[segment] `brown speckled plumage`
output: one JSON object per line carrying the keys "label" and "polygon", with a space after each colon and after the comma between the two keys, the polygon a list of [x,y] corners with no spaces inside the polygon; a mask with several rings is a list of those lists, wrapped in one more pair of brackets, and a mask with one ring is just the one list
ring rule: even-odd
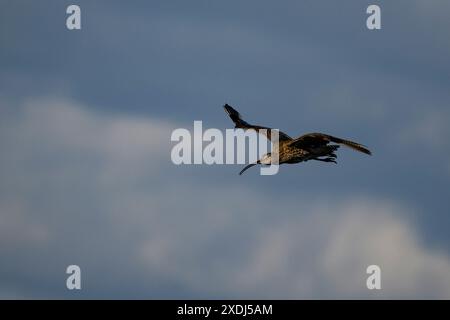
{"label": "brown speckled plumage", "polygon": [[[371,155],[371,152],[365,146],[355,142],[339,138],[329,135],[321,133],[309,133],[294,139],[279,130],[279,137],[278,146],[272,153],[278,152],[278,164],[289,163],[291,164],[311,160],[336,163],[337,156],[335,152],[339,147],[339,145],[344,145],[360,152]],[[245,130],[254,130],[265,135],[270,141],[272,138],[270,128],[256,125],[252,125],[243,120],[240,114],[234,108],[227,104],[223,107],[234,123],[236,128],[241,128]],[[268,163],[259,160],[255,163],[247,165],[240,173],[241,174],[247,169],[257,164],[267,164],[274,163],[271,159],[270,153],[265,156],[265,161],[271,161]]]}

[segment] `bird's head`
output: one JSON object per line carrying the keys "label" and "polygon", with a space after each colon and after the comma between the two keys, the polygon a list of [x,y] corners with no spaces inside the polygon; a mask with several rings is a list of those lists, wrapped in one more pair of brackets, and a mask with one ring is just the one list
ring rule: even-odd
{"label": "bird's head", "polygon": [[267,165],[271,164],[271,154],[270,152],[266,154],[262,156],[262,157],[258,162],[258,163],[263,164],[267,164]]}
{"label": "bird's head", "polygon": [[271,153],[266,153],[268,154],[263,155],[261,159],[254,163],[252,163],[243,168],[239,174],[240,175],[242,175],[243,172],[252,167],[258,164],[262,164],[269,165],[271,164]]}

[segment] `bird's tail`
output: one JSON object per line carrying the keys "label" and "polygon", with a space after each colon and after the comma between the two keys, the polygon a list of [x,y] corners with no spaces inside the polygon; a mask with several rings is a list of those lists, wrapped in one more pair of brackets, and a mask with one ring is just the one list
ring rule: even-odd
{"label": "bird's tail", "polygon": [[361,144],[348,140],[343,139],[332,136],[329,136],[330,141],[340,144],[342,144],[355,150],[366,154],[371,155],[372,154],[370,150],[365,146]]}

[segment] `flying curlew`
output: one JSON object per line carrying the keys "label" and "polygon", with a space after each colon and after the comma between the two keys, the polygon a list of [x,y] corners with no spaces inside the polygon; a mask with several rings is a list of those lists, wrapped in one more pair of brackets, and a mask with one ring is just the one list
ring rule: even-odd
{"label": "flying curlew", "polygon": [[[259,160],[246,166],[239,174],[241,175],[247,169],[258,164],[263,164],[268,165],[272,164],[272,153],[278,153],[278,164],[288,163],[291,164],[311,160],[336,163],[337,156],[335,152],[341,144],[363,153],[371,155],[371,152],[364,146],[355,142],[338,138],[333,136],[321,133],[309,133],[294,139],[279,130],[278,147],[275,142],[272,152],[267,153]],[[241,128],[245,130],[254,130],[265,135],[271,141],[271,128],[256,125],[252,125],[243,120],[240,114],[234,108],[225,103],[224,108],[234,123],[236,128]]]}

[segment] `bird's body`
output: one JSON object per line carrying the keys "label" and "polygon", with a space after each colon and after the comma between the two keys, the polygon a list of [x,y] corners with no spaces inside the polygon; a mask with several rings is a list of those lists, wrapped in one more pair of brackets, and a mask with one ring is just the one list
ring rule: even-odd
{"label": "bird's body", "polygon": [[[306,134],[294,139],[279,130],[279,134],[278,143],[275,144],[272,152],[265,155],[255,163],[247,165],[240,173],[241,174],[247,169],[257,164],[282,164],[286,163],[291,164],[311,160],[336,163],[337,156],[335,152],[341,144],[363,153],[371,155],[371,152],[364,146],[358,143],[321,133],[312,133]],[[238,112],[227,104],[223,107],[234,123],[236,128],[241,128],[245,130],[254,130],[265,135],[269,140],[273,140],[270,128],[256,125],[252,125],[243,120]],[[278,161],[274,160],[278,158]]]}

